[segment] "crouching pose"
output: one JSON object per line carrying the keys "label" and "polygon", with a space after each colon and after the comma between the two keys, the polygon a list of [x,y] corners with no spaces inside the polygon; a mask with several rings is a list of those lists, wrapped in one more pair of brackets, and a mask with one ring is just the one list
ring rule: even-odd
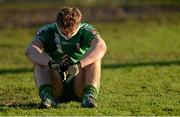
{"label": "crouching pose", "polygon": [[106,44],[102,39],[97,31],[90,25],[86,23],[81,22],[82,14],[78,8],[64,7],[58,12],[55,23],[46,25],[39,30],[32,41],[29,45],[25,51],[26,56],[31,60],[34,65],[34,75],[36,84],[38,89],[41,102],[38,107],[43,108],[53,107],[62,102],[73,101],[80,101],[82,107],[97,107],[96,101],[100,86],[101,60],[104,55],[106,51]]}

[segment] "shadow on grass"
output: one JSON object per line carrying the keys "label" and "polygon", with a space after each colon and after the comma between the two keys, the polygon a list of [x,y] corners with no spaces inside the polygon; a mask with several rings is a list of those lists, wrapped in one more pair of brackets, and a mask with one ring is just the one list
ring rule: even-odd
{"label": "shadow on grass", "polygon": [[0,69],[0,75],[3,74],[11,74],[24,73],[32,72],[34,70],[31,68],[14,68],[12,69]]}
{"label": "shadow on grass", "polygon": [[0,111],[6,111],[8,109],[13,109],[11,108],[16,109],[20,109],[18,108],[23,109],[37,109],[37,104],[35,103],[28,103],[26,104],[17,104],[3,105],[1,103],[0,107]]}
{"label": "shadow on grass", "polygon": [[[176,65],[180,65],[180,60],[175,60],[177,61],[162,61],[148,62],[132,63],[125,63],[109,64],[103,64],[102,67],[104,69],[115,69],[120,68],[133,67],[131,68],[135,67],[139,67],[150,66],[163,66]],[[26,68],[25,67],[21,68],[7,69],[0,69],[0,75],[5,74],[13,74],[24,73],[28,73],[33,71],[33,69],[31,68]]]}
{"label": "shadow on grass", "polygon": [[35,103],[28,103],[26,104],[15,104],[9,105],[7,106],[11,108],[15,108],[28,109],[36,109],[37,108],[37,104]]}
{"label": "shadow on grass", "polygon": [[137,67],[152,66],[165,66],[176,65],[180,65],[180,61],[176,60],[178,61],[161,61],[151,62],[147,62],[133,63],[124,63],[110,64],[106,64],[102,65],[102,68],[107,69],[112,69],[121,68],[132,67],[130,68]]}
{"label": "shadow on grass", "polygon": [[[18,103],[12,104],[0,104],[0,112],[4,112],[7,111],[7,113],[9,109],[22,109],[26,110],[35,109],[39,109],[38,106],[40,104],[34,103],[30,102],[32,103],[22,103],[16,104]],[[66,102],[62,102],[55,107],[52,108],[66,108],[68,107],[61,105],[64,104],[65,104],[73,102],[78,102],[76,101],[70,101]],[[72,106],[75,108],[80,108],[82,107],[78,105],[76,106]],[[40,110],[42,110],[41,108]]]}

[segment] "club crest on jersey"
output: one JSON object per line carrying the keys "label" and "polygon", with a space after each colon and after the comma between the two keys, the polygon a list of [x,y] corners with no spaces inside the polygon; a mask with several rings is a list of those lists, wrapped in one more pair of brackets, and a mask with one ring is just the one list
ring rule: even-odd
{"label": "club crest on jersey", "polygon": [[80,50],[81,47],[79,43],[77,43],[76,46],[77,50]]}

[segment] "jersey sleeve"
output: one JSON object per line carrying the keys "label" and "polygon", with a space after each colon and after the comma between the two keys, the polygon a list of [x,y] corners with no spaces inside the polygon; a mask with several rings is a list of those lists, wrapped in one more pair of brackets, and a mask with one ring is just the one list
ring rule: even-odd
{"label": "jersey sleeve", "polygon": [[91,41],[95,38],[98,33],[97,30],[90,25],[89,26],[84,28],[83,40],[82,43],[83,41],[83,46],[86,47],[88,47],[89,48],[91,44]]}
{"label": "jersey sleeve", "polygon": [[43,27],[36,33],[35,38],[36,39],[40,40],[43,44],[44,46],[48,44],[49,42],[49,31],[48,27],[45,26]]}

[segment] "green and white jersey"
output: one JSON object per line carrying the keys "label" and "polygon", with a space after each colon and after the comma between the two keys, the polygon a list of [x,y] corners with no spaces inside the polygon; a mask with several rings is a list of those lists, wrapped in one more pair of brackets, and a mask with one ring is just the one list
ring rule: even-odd
{"label": "green and white jersey", "polygon": [[78,29],[73,35],[70,39],[66,39],[68,38],[61,32],[60,31],[57,25],[57,23],[52,23],[41,28],[37,33],[35,39],[39,39],[43,44],[44,48],[43,48],[44,50],[52,59],[57,60],[61,60],[61,57],[65,55],[67,55],[75,62],[77,62],[81,60],[83,56],[90,47],[91,42],[95,37],[98,34],[95,28],[94,28],[90,25],[86,23],[82,23],[80,24]]}

